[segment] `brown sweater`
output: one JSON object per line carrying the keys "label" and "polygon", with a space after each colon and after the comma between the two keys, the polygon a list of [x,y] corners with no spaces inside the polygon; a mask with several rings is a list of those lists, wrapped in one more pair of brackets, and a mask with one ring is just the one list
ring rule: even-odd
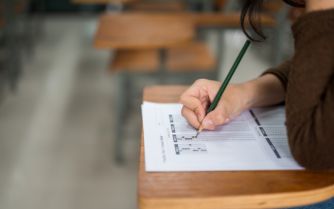
{"label": "brown sweater", "polygon": [[269,69],[265,74],[270,73],[276,75],[285,87],[286,93],[285,103],[286,105],[286,122],[290,148],[295,159],[303,166],[310,169],[334,169],[334,9],[308,13],[297,20],[292,27],[295,43],[295,54],[291,59],[274,69]]}

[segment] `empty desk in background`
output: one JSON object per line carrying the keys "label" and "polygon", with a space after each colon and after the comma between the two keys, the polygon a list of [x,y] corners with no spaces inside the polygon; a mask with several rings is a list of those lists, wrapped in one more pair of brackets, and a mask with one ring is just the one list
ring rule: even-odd
{"label": "empty desk in background", "polygon": [[[208,75],[215,77],[217,72],[214,58],[211,54],[207,46],[200,42],[194,42],[195,32],[195,27],[191,19],[186,19],[181,16],[165,13],[115,13],[102,16],[99,25],[95,38],[95,48],[114,50],[111,59],[111,70],[117,74],[118,89],[116,102],[117,116],[116,139],[115,152],[115,157],[118,162],[122,161],[123,126],[126,113],[129,103],[129,98],[133,98],[131,85],[135,79],[142,75],[157,76],[162,82],[170,78],[179,78],[195,79],[194,76],[201,77],[208,77]],[[193,71],[197,72],[196,75]]]}
{"label": "empty desk in background", "polygon": [[[315,203],[328,199],[334,196],[334,172],[294,171],[253,171],[231,172],[155,172],[149,173],[145,171],[143,136],[141,137],[140,158],[138,184],[138,201],[140,209],[179,209],[183,208],[192,209],[228,209],[283,208]],[[180,94],[187,88],[184,86],[157,86],[144,89],[144,101],[168,103],[173,102],[178,102]]]}

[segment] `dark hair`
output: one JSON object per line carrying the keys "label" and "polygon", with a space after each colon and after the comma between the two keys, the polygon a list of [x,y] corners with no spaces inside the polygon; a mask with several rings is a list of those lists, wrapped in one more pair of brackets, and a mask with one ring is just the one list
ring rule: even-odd
{"label": "dark hair", "polygon": [[[266,37],[262,30],[260,17],[258,13],[261,13],[264,0],[243,0],[244,2],[241,13],[240,22],[241,20],[241,26],[243,31],[248,38],[253,41],[263,41],[267,38]],[[283,0],[283,1],[292,6],[297,7],[303,7],[306,5],[303,3],[299,2],[295,0]],[[252,27],[251,28],[251,32],[247,31],[246,27],[248,26]]]}

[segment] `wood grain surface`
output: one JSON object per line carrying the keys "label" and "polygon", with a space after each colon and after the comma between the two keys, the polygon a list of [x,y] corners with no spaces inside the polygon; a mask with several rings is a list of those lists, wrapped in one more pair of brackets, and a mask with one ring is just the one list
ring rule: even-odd
{"label": "wood grain surface", "polygon": [[[240,13],[197,13],[183,12],[175,13],[133,12],[129,13],[111,14],[105,14],[100,18],[98,28],[95,37],[95,48],[108,49],[112,48],[117,49],[159,48],[175,46],[193,39],[196,27],[210,27],[233,28],[240,28]],[[275,24],[275,20],[271,17],[267,15],[261,15],[262,25],[264,27],[273,27]]]}
{"label": "wood grain surface", "polygon": [[[215,69],[216,60],[213,54],[205,43],[197,42],[189,42],[191,43],[184,44],[166,49],[166,60],[165,67],[168,72],[185,72],[192,71],[190,72],[199,71],[203,72],[206,71],[211,71]],[[157,72],[160,68],[161,62],[160,64],[159,49],[121,49],[115,51],[110,64],[110,70],[113,72],[127,71],[128,72]]]}
{"label": "wood grain surface", "polygon": [[[138,203],[140,209],[179,209],[183,208],[192,209],[233,209],[280,208],[304,205],[314,203],[328,199],[334,196],[334,172],[326,171],[254,171],[232,172],[151,172],[145,172],[143,140],[143,135],[141,139],[139,172],[138,177]],[[177,102],[181,93],[187,88],[184,86],[156,86],[144,88],[144,100],[155,102]]]}
{"label": "wood grain surface", "polygon": [[114,52],[114,56],[112,60],[111,61],[110,70],[113,72],[125,71],[130,72],[154,72],[158,70],[160,65],[159,60],[159,55],[158,50],[152,49],[140,49],[138,50],[118,50]]}
{"label": "wood grain surface", "polygon": [[166,13],[123,13],[119,14],[110,14],[102,16],[100,20],[98,29],[95,38],[95,48],[133,49],[161,48],[168,47],[192,40],[195,34],[193,23],[191,19],[185,19],[179,16]]}

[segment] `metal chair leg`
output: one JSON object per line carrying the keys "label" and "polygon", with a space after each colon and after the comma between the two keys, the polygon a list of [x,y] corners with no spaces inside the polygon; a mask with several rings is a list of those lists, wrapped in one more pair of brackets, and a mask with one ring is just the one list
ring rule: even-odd
{"label": "metal chair leg", "polygon": [[125,137],[124,136],[124,126],[126,121],[125,118],[126,113],[128,104],[128,90],[127,86],[128,76],[126,73],[119,73],[117,77],[117,92],[116,101],[116,106],[115,110],[117,110],[116,113],[115,129],[114,154],[114,158],[117,164],[123,164],[124,162],[124,145],[123,147]]}

